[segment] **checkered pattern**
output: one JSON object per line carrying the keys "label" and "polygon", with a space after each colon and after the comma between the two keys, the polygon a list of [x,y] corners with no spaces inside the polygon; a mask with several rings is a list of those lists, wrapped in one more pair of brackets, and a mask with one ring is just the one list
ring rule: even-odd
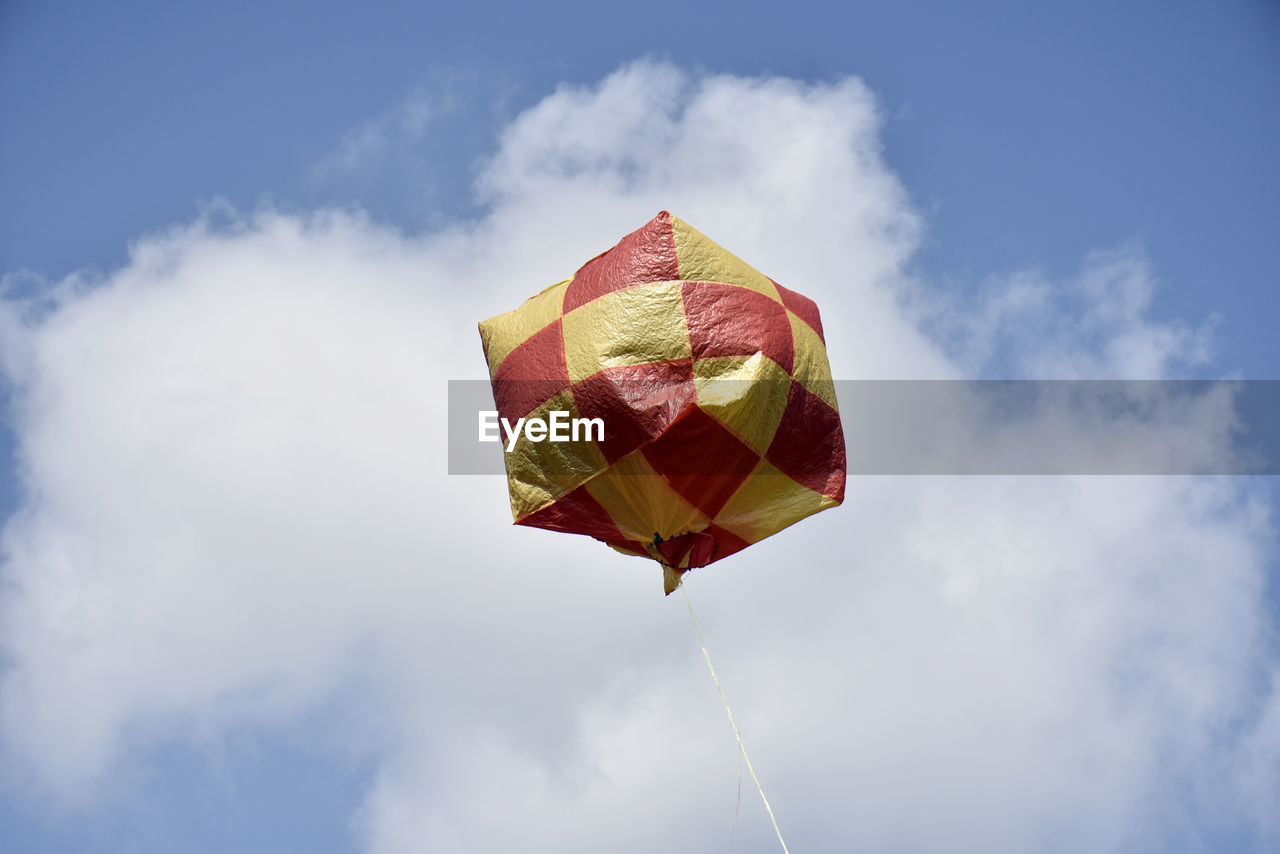
{"label": "checkered pattern", "polygon": [[566,410],[574,418],[600,418],[605,425],[603,441],[531,442],[522,437],[506,459],[513,515],[517,524],[590,535],[626,553],[651,557],[662,564],[668,594],[684,571],[719,560],[812,514],[842,503],[845,483],[845,449],[818,309],[810,299],[780,286],[665,211],[610,250],[586,263],[572,278],[548,288],[516,309],[479,324],[499,413],[510,421]]}

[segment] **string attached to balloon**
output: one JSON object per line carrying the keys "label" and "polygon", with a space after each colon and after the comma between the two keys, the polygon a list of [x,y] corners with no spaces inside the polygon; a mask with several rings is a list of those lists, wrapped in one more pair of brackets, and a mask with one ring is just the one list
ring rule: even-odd
{"label": "string attached to balloon", "polygon": [[[684,597],[701,646],[702,652],[712,678],[723,704],[732,730],[737,741],[739,755],[745,764],[758,792],[785,854],[790,854],[781,832],[778,823],[747,753],[743,739],[716,672],[685,585],[681,584],[680,589]],[[739,811],[736,810],[734,824],[735,830]],[[739,808],[741,778],[739,775]],[[731,852],[732,848],[732,830],[731,832]]]}

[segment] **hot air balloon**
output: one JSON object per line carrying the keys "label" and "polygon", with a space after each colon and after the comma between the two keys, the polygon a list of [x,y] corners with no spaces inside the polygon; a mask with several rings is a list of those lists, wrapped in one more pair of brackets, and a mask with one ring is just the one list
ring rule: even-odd
{"label": "hot air balloon", "polygon": [[624,553],[652,558],[663,566],[664,592],[672,593],[685,571],[719,561],[813,514],[842,503],[845,485],[845,446],[818,308],[813,301],[773,281],[665,210],[654,219],[581,267],[572,277],[547,288],[517,308],[478,324],[503,432],[511,507],[515,524],[592,536]]}

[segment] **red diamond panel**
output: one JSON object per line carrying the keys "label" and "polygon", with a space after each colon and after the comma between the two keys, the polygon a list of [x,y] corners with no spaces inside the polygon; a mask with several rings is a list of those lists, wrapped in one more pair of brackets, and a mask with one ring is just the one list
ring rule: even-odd
{"label": "red diamond panel", "polygon": [[558,319],[522,343],[508,355],[496,371],[492,381],[496,404],[501,415],[511,420],[523,417],[556,394],[570,387],[561,328],[562,321]]}
{"label": "red diamond panel", "polygon": [[709,517],[714,517],[752,471],[760,457],[711,417],[694,405],[660,437],[641,451],[650,465],[665,478],[674,490]]}
{"label": "red diamond panel", "polygon": [[664,211],[643,227],[623,238],[617,246],[589,261],[577,272],[565,291],[562,313],[566,313],[604,294],[649,282],[680,280],[673,232],[669,215]]}
{"label": "red diamond panel", "polygon": [[798,383],[793,383],[787,405],[771,446],[765,456],[767,461],[801,484],[838,501],[843,501],[846,463],[845,448],[839,415],[831,406]]}
{"label": "red diamond panel", "polygon": [[747,547],[750,543],[734,534],[714,524],[707,526],[705,533],[711,535],[716,541],[717,549],[713,559],[718,560],[735,553]]}
{"label": "red diamond panel", "polygon": [[803,320],[816,331],[820,339],[825,343],[825,339],[817,305],[810,299],[800,294],[773,282],[778,291],[784,305],[791,311]]}
{"label": "red diamond panel", "polygon": [[629,542],[617,527],[608,513],[590,494],[583,485],[552,503],[518,520],[517,524],[557,531],[586,534],[612,545],[624,545]]}
{"label": "red diamond panel", "polygon": [[722,356],[748,356],[759,352],[776,362],[790,374],[794,367],[794,344],[790,324],[783,306],[766,295],[738,286],[709,282],[686,282],[683,287],[683,298],[686,318],[694,359]]}
{"label": "red diamond panel", "polygon": [[654,440],[688,408],[695,405],[696,393],[690,359],[608,368],[572,386],[573,399],[582,418],[602,418],[604,425],[604,439],[596,443],[610,464]]}

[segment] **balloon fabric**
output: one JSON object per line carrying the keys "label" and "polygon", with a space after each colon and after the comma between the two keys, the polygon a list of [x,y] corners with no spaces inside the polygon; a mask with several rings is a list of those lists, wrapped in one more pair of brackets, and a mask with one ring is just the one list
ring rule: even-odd
{"label": "balloon fabric", "polygon": [[513,517],[517,524],[594,537],[624,553],[649,557],[662,565],[666,593],[674,591],[685,571],[718,561],[813,514],[842,503],[845,485],[845,447],[818,308],[813,301],[773,281],[665,210],[653,220],[589,262],[568,279],[551,286],[516,308],[479,324],[499,416]]}

